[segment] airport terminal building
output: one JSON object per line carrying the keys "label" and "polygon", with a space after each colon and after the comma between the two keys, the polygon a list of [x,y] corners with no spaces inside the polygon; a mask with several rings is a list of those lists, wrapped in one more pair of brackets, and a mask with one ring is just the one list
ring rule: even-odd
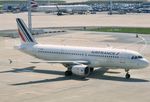
{"label": "airport terminal building", "polygon": [[[29,0],[0,0],[0,4],[27,4],[27,1]],[[65,1],[61,0],[34,0],[37,2],[41,5],[52,3],[65,3]]]}

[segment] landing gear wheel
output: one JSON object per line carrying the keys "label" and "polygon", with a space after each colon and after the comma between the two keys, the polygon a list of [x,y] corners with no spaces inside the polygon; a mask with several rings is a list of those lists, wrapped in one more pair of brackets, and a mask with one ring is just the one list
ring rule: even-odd
{"label": "landing gear wheel", "polygon": [[130,78],[130,74],[128,73],[127,72],[125,76],[127,80],[128,79]]}
{"label": "landing gear wheel", "polygon": [[66,71],[65,74],[65,76],[72,76],[72,72],[70,71]]}
{"label": "landing gear wheel", "polygon": [[94,68],[90,68],[90,72],[93,72],[94,70]]}
{"label": "landing gear wheel", "polygon": [[130,78],[129,69],[125,69],[126,74],[125,77],[127,79],[129,79]]}

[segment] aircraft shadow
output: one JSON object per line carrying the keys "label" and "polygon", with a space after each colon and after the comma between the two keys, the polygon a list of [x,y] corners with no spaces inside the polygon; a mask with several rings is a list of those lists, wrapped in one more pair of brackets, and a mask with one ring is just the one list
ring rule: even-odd
{"label": "aircraft shadow", "polygon": [[64,72],[62,71],[46,70],[35,69],[35,66],[29,66],[31,67],[21,68],[12,68],[12,70],[5,71],[1,71],[0,73],[6,73],[11,72],[16,73],[29,72],[36,73],[40,73],[43,74],[41,73],[46,74],[51,74],[60,75],[64,75]]}
{"label": "aircraft shadow", "polygon": [[30,71],[34,70],[35,66],[29,66],[31,67],[21,68],[12,68],[12,70],[4,71],[0,71],[0,73],[7,73],[11,72],[15,73],[26,72],[32,72]]}
{"label": "aircraft shadow", "polygon": [[13,85],[15,86],[20,85],[24,85],[35,84],[44,83],[53,82],[62,81],[71,80],[86,81],[90,79],[108,80],[113,81],[131,82],[149,82],[149,80],[134,78],[126,79],[123,77],[112,76],[104,75],[106,73],[118,74],[121,72],[109,71],[108,69],[104,68],[97,69],[86,78],[85,78],[78,76],[75,75],[71,76],[68,77],[64,76],[64,71],[59,71],[49,70],[45,70],[35,69],[35,66],[31,66],[29,67],[18,69],[13,68],[13,69],[8,71],[4,71],[0,72],[1,73],[16,72],[14,73],[26,72],[39,73],[44,74],[48,74],[61,75],[61,77],[59,77],[52,79],[47,79],[37,80],[25,82],[18,83],[12,84],[9,85]]}
{"label": "aircraft shadow", "polygon": [[103,80],[119,81],[126,82],[149,82],[149,80],[141,79],[137,78],[133,78],[127,79],[124,77],[113,76],[103,75],[106,73],[118,74],[121,72],[118,72],[108,71],[108,69],[102,68],[100,69],[98,69],[93,72],[89,77],[90,78],[98,79]]}

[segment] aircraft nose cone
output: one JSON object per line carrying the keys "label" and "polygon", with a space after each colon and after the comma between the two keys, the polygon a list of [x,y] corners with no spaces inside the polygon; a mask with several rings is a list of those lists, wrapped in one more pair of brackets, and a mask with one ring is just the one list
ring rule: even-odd
{"label": "aircraft nose cone", "polygon": [[143,59],[142,65],[144,68],[149,66],[149,62],[150,63],[147,59]]}

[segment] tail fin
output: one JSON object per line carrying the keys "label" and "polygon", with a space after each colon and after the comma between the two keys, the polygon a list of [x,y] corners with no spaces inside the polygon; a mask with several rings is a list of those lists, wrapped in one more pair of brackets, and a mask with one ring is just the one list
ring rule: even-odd
{"label": "tail fin", "polygon": [[28,43],[26,44],[30,43],[35,44],[37,43],[31,33],[22,19],[18,18],[16,20],[18,28],[18,34],[21,40],[22,45],[23,44]]}
{"label": "tail fin", "polygon": [[31,7],[34,8],[38,7],[38,3],[34,0],[32,0],[31,3]]}

